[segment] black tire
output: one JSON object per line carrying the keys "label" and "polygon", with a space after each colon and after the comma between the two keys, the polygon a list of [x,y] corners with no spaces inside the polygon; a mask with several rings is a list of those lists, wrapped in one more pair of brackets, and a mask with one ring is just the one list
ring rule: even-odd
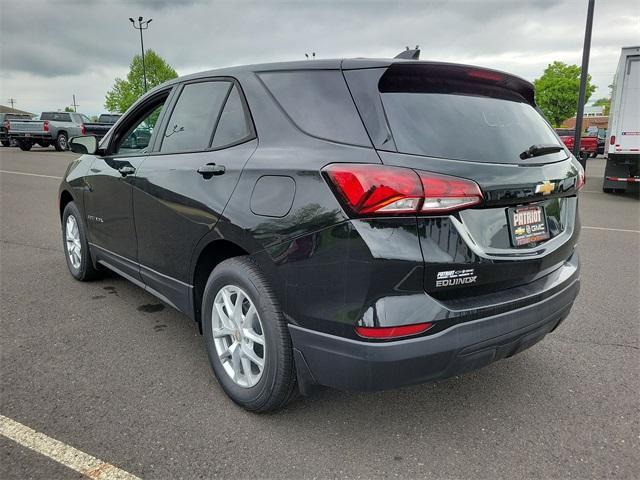
{"label": "black tire", "polygon": [[10,147],[11,143],[10,140],[2,140],[1,143],[3,147]]}
{"label": "black tire", "polygon": [[599,153],[595,152],[591,154],[591,158],[596,158],[598,154]]}
{"label": "black tire", "polygon": [[68,149],[68,140],[65,132],[60,132],[57,136],[55,141],[54,144],[56,151],[64,151]]}
{"label": "black tire", "polygon": [[581,151],[579,155],[580,159],[581,159],[586,162],[590,156],[590,153],[585,151]]}
{"label": "black tire", "polygon": [[[295,368],[291,340],[286,322],[273,292],[258,266],[249,257],[236,257],[221,262],[210,275],[205,288],[202,305],[202,324],[206,347],[212,369],[222,388],[233,401],[247,410],[255,412],[264,412],[278,410],[288,404],[298,393]],[[253,387],[242,387],[235,383],[225,370],[216,350],[213,334],[212,312],[216,295],[226,285],[232,285],[242,289],[254,305],[259,315],[265,341],[264,358],[264,367],[259,381]]]}
{"label": "black tire", "polygon": [[18,147],[23,151],[30,151],[33,145],[31,142],[22,141],[18,141]]}
{"label": "black tire", "polygon": [[614,193],[615,189],[611,188],[609,188],[603,187],[603,192],[606,193]]}
{"label": "black tire", "polygon": [[[65,258],[69,271],[74,278],[80,281],[89,281],[100,277],[102,272],[94,266],[91,256],[88,243],[85,226],[78,208],[74,202],[69,202],[65,207],[62,218],[62,233],[63,247]],[[67,221],[70,216],[74,217],[78,228],[80,249],[81,253],[79,265],[75,267],[71,260],[68,249],[68,243],[66,239],[66,231]]]}

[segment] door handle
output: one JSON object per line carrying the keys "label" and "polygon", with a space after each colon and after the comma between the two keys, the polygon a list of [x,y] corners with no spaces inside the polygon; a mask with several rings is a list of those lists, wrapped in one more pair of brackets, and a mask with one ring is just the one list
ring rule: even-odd
{"label": "door handle", "polygon": [[131,174],[135,173],[135,168],[131,166],[123,166],[118,169],[118,172],[124,177]]}
{"label": "door handle", "polygon": [[209,163],[202,166],[198,168],[197,172],[202,175],[209,178],[214,175],[221,175],[225,173],[225,166],[221,165],[217,165],[213,163]]}

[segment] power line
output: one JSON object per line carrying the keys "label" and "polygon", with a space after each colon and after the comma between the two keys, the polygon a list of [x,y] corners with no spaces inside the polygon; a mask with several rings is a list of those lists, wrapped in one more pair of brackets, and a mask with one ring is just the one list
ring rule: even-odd
{"label": "power line", "polygon": [[11,108],[14,109],[14,104],[18,102],[13,98],[9,98],[7,102],[11,104]]}

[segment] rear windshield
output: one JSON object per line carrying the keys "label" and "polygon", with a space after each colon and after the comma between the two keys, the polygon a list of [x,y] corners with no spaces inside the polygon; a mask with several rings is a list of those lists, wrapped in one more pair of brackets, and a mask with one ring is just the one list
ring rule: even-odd
{"label": "rear windshield", "polygon": [[[563,146],[553,130],[533,105],[533,89],[528,82],[502,73],[448,64],[423,64],[419,65],[395,64],[386,69],[375,69],[346,72],[346,77],[368,131],[377,148],[401,153],[466,161],[492,163],[533,163],[521,160],[520,154],[534,145],[547,144]],[[567,153],[563,150],[535,158],[535,163],[555,162],[567,158]]]}
{"label": "rear windshield", "polygon": [[560,136],[574,136],[575,132],[574,130],[566,129],[556,129],[557,134]]}
{"label": "rear windshield", "polygon": [[[520,163],[520,154],[534,144],[559,144],[556,136],[537,111],[529,103],[480,96],[434,93],[381,93],[383,105],[398,152],[461,160],[500,163]],[[554,161],[566,158],[564,151],[540,157],[535,160]]]}
{"label": "rear windshield", "polygon": [[59,112],[43,112],[40,117],[40,120],[57,121],[70,122],[71,118],[69,113]]}

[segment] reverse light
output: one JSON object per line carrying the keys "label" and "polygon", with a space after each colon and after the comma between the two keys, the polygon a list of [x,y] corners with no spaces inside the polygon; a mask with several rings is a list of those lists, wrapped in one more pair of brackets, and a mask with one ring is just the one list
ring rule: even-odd
{"label": "reverse light", "polygon": [[418,324],[406,325],[390,327],[366,327],[356,326],[355,330],[358,335],[365,338],[380,339],[388,339],[404,337],[415,335],[425,332],[434,324],[430,323],[420,323]]}
{"label": "reverse light", "polygon": [[44,121],[43,124],[43,131],[45,132],[49,132],[49,123],[48,121]]}
{"label": "reverse light", "polygon": [[375,164],[333,164],[325,167],[324,171],[342,201],[350,212],[359,215],[383,215],[427,213],[432,214],[445,213],[480,204],[483,198],[479,186],[470,180],[404,168]]}

